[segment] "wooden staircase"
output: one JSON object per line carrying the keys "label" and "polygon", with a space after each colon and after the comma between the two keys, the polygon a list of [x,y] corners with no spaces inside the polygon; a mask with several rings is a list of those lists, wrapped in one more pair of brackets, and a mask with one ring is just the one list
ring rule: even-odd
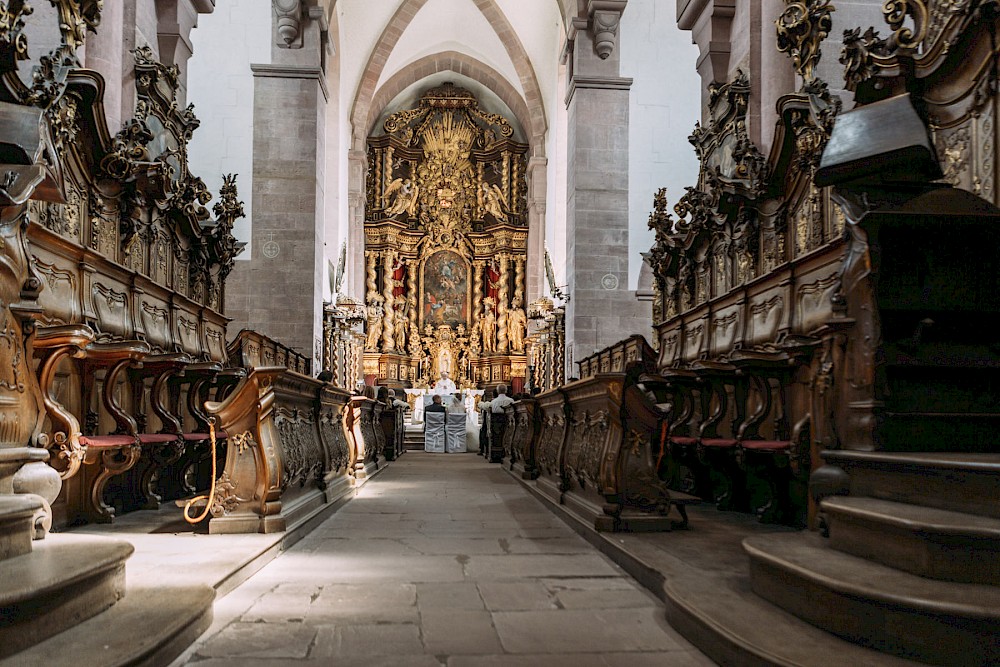
{"label": "wooden staircase", "polygon": [[751,586],[756,594],[811,623],[855,643],[898,656],[930,664],[969,665],[1000,665],[1000,454],[902,453],[836,451],[823,453],[827,463],[847,473],[849,495],[828,497],[820,504],[830,536],[779,534],[750,537],[743,542],[750,559]]}

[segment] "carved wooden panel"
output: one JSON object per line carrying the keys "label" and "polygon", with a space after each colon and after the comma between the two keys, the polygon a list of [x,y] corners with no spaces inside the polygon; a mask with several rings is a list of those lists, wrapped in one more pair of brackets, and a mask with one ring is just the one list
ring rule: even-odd
{"label": "carved wooden panel", "polygon": [[667,368],[675,366],[680,360],[681,345],[680,347],[681,336],[679,322],[676,325],[669,328],[663,329],[660,333],[660,354],[657,363],[658,368]]}
{"label": "carved wooden panel", "polygon": [[143,298],[140,302],[139,317],[142,328],[146,334],[146,340],[155,348],[161,351],[172,351],[173,338],[171,335],[169,310],[158,302]]}
{"label": "carved wooden panel", "polygon": [[321,480],[324,472],[324,458],[322,449],[311,413],[282,406],[275,411],[275,423],[280,436],[282,448],[283,473],[281,487],[283,491],[294,485],[302,487],[308,483]]}
{"label": "carved wooden panel", "polygon": [[178,346],[183,351],[193,355],[197,355],[201,349],[199,333],[199,323],[196,316],[185,311],[179,310],[176,314],[176,329]]}
{"label": "carved wooden panel", "polygon": [[701,358],[703,354],[707,353],[708,328],[708,321],[707,316],[686,325],[684,329],[683,360],[689,362]]}
{"label": "carved wooden panel", "polygon": [[79,283],[79,277],[75,270],[61,268],[54,264],[50,264],[35,256],[33,260],[34,271],[44,280],[44,288],[39,295],[39,304],[43,310],[43,314],[40,319],[45,324],[67,324],[79,322],[81,318],[81,311],[78,297]]}
{"label": "carved wooden panel", "polygon": [[91,297],[93,305],[93,310],[96,314],[98,330],[103,333],[107,333],[127,339],[132,337],[133,329],[130,313],[128,292],[126,287],[113,283],[109,285],[101,280],[108,280],[102,277],[93,279]]}
{"label": "carved wooden panel", "polygon": [[776,289],[752,297],[749,306],[749,313],[746,340],[746,344],[756,344],[775,340],[782,323],[785,312],[785,299]]}
{"label": "carved wooden panel", "polygon": [[742,322],[742,306],[737,304],[714,313],[711,321],[710,350],[711,354],[725,354],[732,350],[739,336]]}
{"label": "carved wooden panel", "polygon": [[807,333],[826,323],[832,315],[832,298],[838,290],[840,283],[837,267],[828,267],[825,271],[815,273],[803,278],[801,283],[796,287],[796,318],[795,329],[800,332]]}
{"label": "carved wooden panel", "polygon": [[224,361],[227,357],[225,341],[225,331],[224,326],[205,322],[205,346],[208,353],[208,357],[213,360]]}

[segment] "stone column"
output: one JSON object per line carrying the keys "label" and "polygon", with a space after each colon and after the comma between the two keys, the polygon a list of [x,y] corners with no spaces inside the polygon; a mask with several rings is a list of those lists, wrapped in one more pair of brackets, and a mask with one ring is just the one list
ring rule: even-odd
{"label": "stone column", "polygon": [[[629,335],[649,329],[650,318],[628,287],[628,172],[629,168],[628,139],[630,79],[619,77],[618,23],[627,3],[623,0],[590,0],[588,17],[574,19],[570,35],[568,109],[567,272],[571,300],[566,308],[566,346],[568,362],[578,360]],[[575,364],[567,363],[571,373],[575,374]]]}
{"label": "stone column", "polygon": [[367,170],[367,155],[362,148],[349,151],[348,163],[349,182],[351,186],[348,196],[349,211],[348,234],[348,246],[350,253],[348,258],[347,279],[347,288],[350,295],[361,298],[364,282],[364,265],[362,261],[362,253],[365,246],[364,223],[365,202],[366,198],[364,189],[366,181],[365,175]]}
{"label": "stone column", "polygon": [[525,304],[535,301],[544,294],[544,263],[546,228],[547,163],[547,159],[533,156],[528,163],[527,175],[528,185],[528,224],[529,232],[527,246],[527,255],[530,259],[527,266],[527,298]]}
{"label": "stone column", "polygon": [[107,3],[103,10],[97,32],[87,36],[85,52],[85,66],[100,73],[107,83],[104,90],[103,104],[107,119],[108,128],[112,135],[116,134],[122,126],[122,89],[124,48],[123,37],[125,16],[124,3],[120,2]]}
{"label": "stone column", "polygon": [[[417,332],[418,320],[417,281],[417,261],[412,259],[407,262],[407,289],[409,309],[409,347],[414,348],[414,342],[419,338],[413,335]],[[401,355],[407,352],[400,350]]]}
{"label": "stone column", "polygon": [[247,269],[240,272],[243,300],[227,303],[227,311],[233,318],[311,358],[314,357],[314,343],[322,337],[322,311],[323,239],[325,118],[328,92],[323,68],[324,30],[321,13],[309,11],[299,2],[297,16],[298,41],[289,46],[277,24],[277,15],[272,15],[272,64],[251,64],[254,80],[254,131],[252,255]]}

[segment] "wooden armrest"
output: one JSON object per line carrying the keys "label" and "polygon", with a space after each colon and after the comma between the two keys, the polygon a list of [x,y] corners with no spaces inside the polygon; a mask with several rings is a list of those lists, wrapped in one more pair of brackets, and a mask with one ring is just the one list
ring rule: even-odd
{"label": "wooden armrest", "polygon": [[86,347],[86,360],[91,364],[100,366],[114,364],[124,360],[131,362],[141,361],[150,351],[149,345],[143,341],[134,340],[119,342],[94,342]]}
{"label": "wooden armrest", "polygon": [[168,395],[169,405],[164,402],[164,391],[172,377],[182,373],[187,365],[193,361],[187,354],[173,354],[150,355],[143,358],[141,366],[134,366],[129,369],[131,377],[135,410],[142,404],[145,377],[154,377],[150,392],[150,407],[163,424],[163,431],[176,435],[184,429],[181,419],[170,406],[176,406],[177,401],[172,400],[173,396]]}
{"label": "wooden armrest", "polygon": [[56,370],[63,358],[83,358],[86,349],[95,339],[95,333],[87,324],[39,327],[32,340],[32,347],[35,355],[41,357],[38,372],[38,377],[45,413],[49,417],[53,427],[51,438],[43,433],[44,419],[40,413],[32,440],[38,446],[53,447],[59,450],[56,457],[66,461],[66,468],[60,472],[60,477],[65,480],[76,474],[85,456],[86,446],[80,442],[81,430],[79,422],[75,416],[57,401],[53,393]]}
{"label": "wooden armrest", "polygon": [[65,347],[83,349],[95,341],[96,335],[92,328],[84,324],[76,324],[72,325],[50,326],[38,327],[32,342],[35,351],[46,350],[51,350]]}
{"label": "wooden armrest", "polygon": [[102,403],[115,420],[119,433],[136,436],[139,430],[136,420],[119,406],[114,390],[120,376],[126,369],[135,364],[140,363],[150,350],[149,345],[142,341],[133,340],[121,342],[96,342],[87,346],[85,360],[87,367],[107,367],[102,394]]}

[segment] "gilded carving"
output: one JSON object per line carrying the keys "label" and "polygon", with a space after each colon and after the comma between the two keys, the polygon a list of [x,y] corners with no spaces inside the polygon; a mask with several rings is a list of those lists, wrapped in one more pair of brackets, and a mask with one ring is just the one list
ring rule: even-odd
{"label": "gilded carving", "polygon": [[820,46],[832,27],[831,13],[835,10],[830,0],[786,0],[786,8],[776,21],[778,50],[791,56],[797,73],[807,82],[814,78],[814,70],[821,56]]}

